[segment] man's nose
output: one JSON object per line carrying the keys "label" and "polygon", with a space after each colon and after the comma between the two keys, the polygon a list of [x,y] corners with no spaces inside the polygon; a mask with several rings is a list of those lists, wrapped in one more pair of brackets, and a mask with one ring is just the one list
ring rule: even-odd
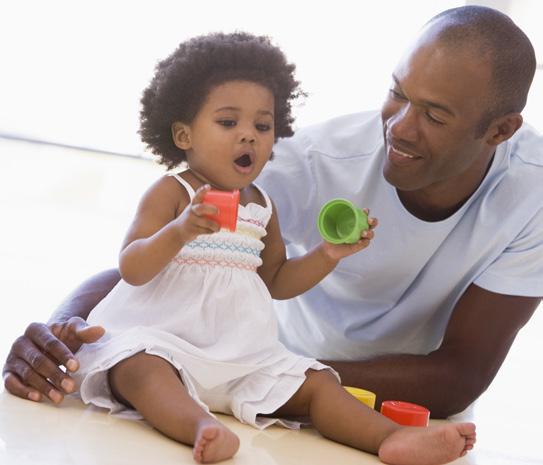
{"label": "man's nose", "polygon": [[400,140],[404,140],[412,142],[416,142],[418,135],[418,125],[417,110],[410,102],[404,105],[394,114],[388,119],[387,124],[392,138]]}

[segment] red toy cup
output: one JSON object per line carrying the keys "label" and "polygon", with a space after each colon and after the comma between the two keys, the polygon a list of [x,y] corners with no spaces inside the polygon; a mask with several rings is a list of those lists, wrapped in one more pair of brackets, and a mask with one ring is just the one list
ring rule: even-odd
{"label": "red toy cup", "polygon": [[209,215],[209,218],[219,223],[221,227],[234,232],[236,229],[238,210],[240,195],[239,190],[227,191],[209,190],[204,196],[203,203],[209,203],[215,205],[218,209],[217,215]]}
{"label": "red toy cup", "polygon": [[381,405],[381,413],[397,423],[406,426],[428,426],[430,414],[429,410],[419,405],[407,402],[397,401],[384,401]]}

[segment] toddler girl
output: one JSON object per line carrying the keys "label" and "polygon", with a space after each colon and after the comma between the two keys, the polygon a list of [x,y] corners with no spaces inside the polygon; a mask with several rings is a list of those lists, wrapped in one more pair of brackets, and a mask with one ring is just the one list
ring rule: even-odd
{"label": "toddler girl", "polygon": [[[273,202],[253,182],[270,158],[275,139],[292,135],[291,101],[303,93],[293,76],[294,68],[267,38],[236,33],[207,35],[183,42],[172,55],[158,64],[154,78],[142,97],[141,138],[170,170],[186,161],[187,170],[162,177],[144,193],[119,255],[122,280],[90,314],[88,323],[105,327],[107,333],[98,342],[84,346],[78,354],[81,365],[78,380],[83,401],[132,417],[145,418],[152,426],[173,439],[192,446],[196,462],[217,462],[232,457],[239,448],[239,439],[209,412],[224,412],[260,429],[277,422],[289,427],[299,426],[292,418],[308,417],[324,437],[379,455],[384,462],[402,464],[436,464],[454,459],[473,447],[475,436],[473,424],[451,424],[430,428],[403,428],[357,401],[341,387],[337,373],[320,362],[290,353],[279,341],[271,298],[288,299],[308,290],[333,270],[339,260],[366,247],[374,234],[370,228],[355,245],[333,245],[323,241],[305,256],[287,259]],[[236,232],[221,229],[209,216],[217,213],[216,207],[202,201],[209,188],[241,191]]]}

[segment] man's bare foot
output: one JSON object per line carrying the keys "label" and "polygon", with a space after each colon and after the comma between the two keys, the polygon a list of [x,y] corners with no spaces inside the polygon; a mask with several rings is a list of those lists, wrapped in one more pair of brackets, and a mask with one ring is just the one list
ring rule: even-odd
{"label": "man's bare foot", "polygon": [[383,463],[394,465],[437,465],[447,463],[464,455],[473,448],[476,438],[475,427],[474,423],[451,423],[437,426],[432,426],[424,428],[418,427],[407,427],[399,429],[386,438],[382,443],[377,454]]}
{"label": "man's bare foot", "polygon": [[231,458],[237,451],[239,447],[239,438],[231,431],[223,425],[214,421],[207,421],[202,423],[197,430],[193,448],[193,456],[196,462],[201,463],[214,463]]}

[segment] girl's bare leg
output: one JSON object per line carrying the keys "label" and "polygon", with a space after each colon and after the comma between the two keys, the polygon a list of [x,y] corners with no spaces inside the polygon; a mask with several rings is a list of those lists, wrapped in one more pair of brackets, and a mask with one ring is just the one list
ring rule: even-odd
{"label": "girl's bare leg", "polygon": [[367,407],[347,392],[330,372],[308,370],[306,381],[288,402],[275,412],[273,416],[285,417],[294,416],[309,416],[316,429],[325,437],[370,453],[377,454],[383,462],[396,465],[437,465],[451,461],[463,455],[472,448],[475,441],[475,425],[468,423],[455,424],[451,423],[423,428],[402,427],[375,411]]}
{"label": "girl's bare leg", "polygon": [[235,434],[208,414],[191,398],[179,377],[177,370],[165,360],[159,357],[141,352],[120,362],[109,371],[109,381],[112,392],[119,401],[138,410],[151,425],[170,438],[188,445],[192,445],[194,459],[200,463],[212,463],[228,459],[236,453],[239,447],[239,439]]}

